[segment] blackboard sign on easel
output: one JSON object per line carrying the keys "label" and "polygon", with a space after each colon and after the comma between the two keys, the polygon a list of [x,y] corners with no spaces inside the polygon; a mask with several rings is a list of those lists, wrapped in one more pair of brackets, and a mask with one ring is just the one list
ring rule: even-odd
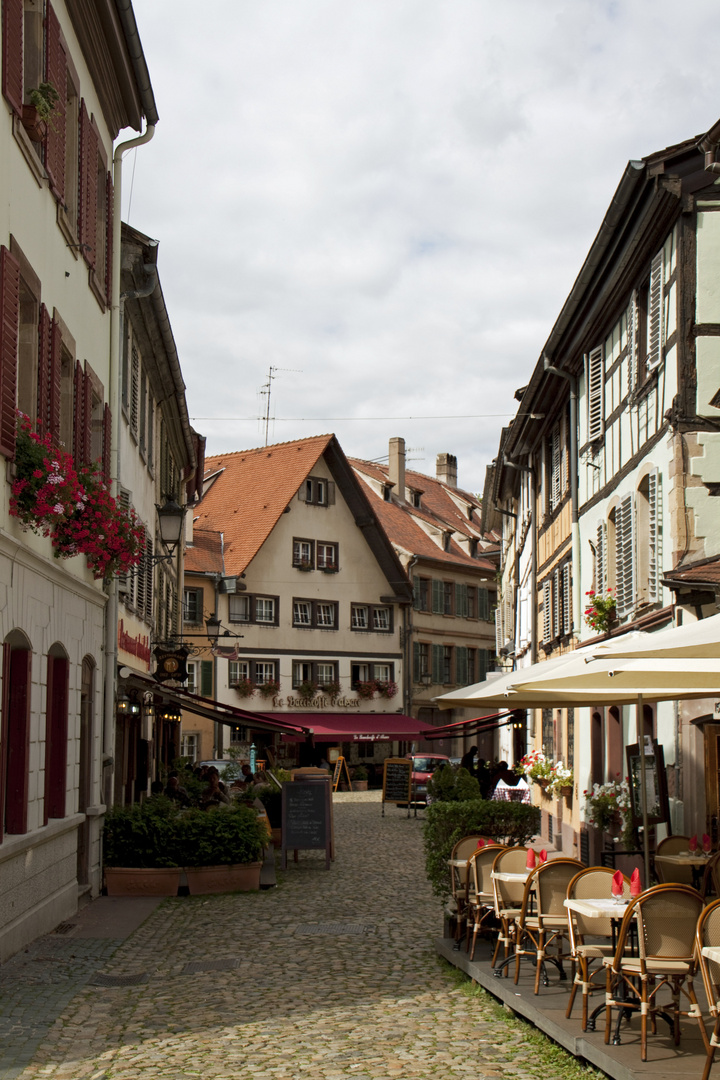
{"label": "blackboard sign on easel", "polygon": [[387,758],[384,762],[383,772],[382,815],[384,817],[384,808],[385,802],[392,802],[398,804],[407,804],[409,818],[410,810],[412,783],[412,760],[407,758]]}
{"label": "blackboard sign on easel", "polygon": [[284,782],[282,786],[282,868],[287,869],[287,850],[293,850],[297,861],[297,850],[302,849],[324,849],[326,854],[326,869],[330,868],[332,840],[331,833],[330,786],[328,779],[307,780],[297,780]]}
{"label": "blackboard sign on easel", "polygon": [[335,763],[332,780],[332,784],[333,792],[336,792],[339,784],[342,779],[343,770],[345,774],[345,778],[349,792],[353,789],[347,764],[344,757],[340,754]]}

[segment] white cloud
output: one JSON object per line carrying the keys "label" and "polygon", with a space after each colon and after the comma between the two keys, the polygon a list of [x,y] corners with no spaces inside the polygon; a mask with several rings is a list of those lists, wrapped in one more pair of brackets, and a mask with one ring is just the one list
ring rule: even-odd
{"label": "white cloud", "polygon": [[[273,411],[279,417],[317,417],[317,422],[276,422],[272,436],[280,440],[334,429],[347,453],[374,458],[387,452],[387,438],[401,433],[412,446],[424,446],[425,460],[415,465],[432,473],[437,452],[457,453],[462,484],[477,490],[497,449],[498,434],[517,407],[512,395],[528,378],[628,161],[706,130],[719,114],[712,72],[720,36],[712,0],[689,0],[681,16],[671,0],[600,3],[595,0],[363,0],[354,6],[333,0],[218,0],[210,11],[186,0],[135,0],[135,9],[160,115],[155,140],[137,151],[130,221],[160,241],[160,272],[186,381],[190,414],[196,417],[252,417],[264,408],[257,394],[271,364],[285,369],[273,383]],[[197,421],[211,452],[254,445],[263,438],[256,422]],[[331,421],[327,417],[432,416],[482,413],[482,420]],[[133,158],[127,156],[125,191],[129,195]]]}

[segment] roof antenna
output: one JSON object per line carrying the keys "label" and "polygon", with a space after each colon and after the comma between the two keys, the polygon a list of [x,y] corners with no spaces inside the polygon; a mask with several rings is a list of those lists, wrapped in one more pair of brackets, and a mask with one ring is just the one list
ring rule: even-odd
{"label": "roof antenna", "polygon": [[292,369],[282,368],[270,365],[268,373],[268,382],[262,386],[259,392],[261,395],[265,395],[267,399],[264,419],[265,431],[265,446],[268,445],[269,436],[270,412],[271,399],[272,381],[278,376],[274,373],[281,371],[290,371],[302,373],[302,369]]}

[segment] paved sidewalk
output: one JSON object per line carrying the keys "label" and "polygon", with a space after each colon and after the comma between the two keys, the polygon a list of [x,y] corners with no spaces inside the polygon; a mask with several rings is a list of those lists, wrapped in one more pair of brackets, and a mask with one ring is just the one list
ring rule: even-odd
{"label": "paved sidewalk", "polygon": [[510,1035],[499,1006],[464,994],[435,954],[433,941],[441,930],[441,912],[423,874],[421,822],[390,805],[382,819],[378,792],[340,794],[335,798],[336,860],[326,872],[322,852],[305,852],[279,876],[279,888],[255,894],[176,899],[160,903],[136,929],[121,918],[98,917],[103,900],[90,907],[67,938],[48,936],[0,969],[1,1079],[103,1080],[216,1078],[287,1080],[348,1077],[453,1080],[470,1077],[540,1077],[544,1070],[533,1045],[514,1024]]}

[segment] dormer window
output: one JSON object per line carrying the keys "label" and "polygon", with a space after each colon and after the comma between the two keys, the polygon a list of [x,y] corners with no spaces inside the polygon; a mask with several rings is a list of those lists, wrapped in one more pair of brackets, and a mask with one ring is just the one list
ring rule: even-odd
{"label": "dormer window", "polygon": [[414,508],[420,508],[421,502],[421,496],[420,492],[411,490],[410,494],[410,498],[411,504]]}
{"label": "dormer window", "polygon": [[391,489],[389,485],[383,485],[382,492],[384,501],[390,501],[391,493]]}

